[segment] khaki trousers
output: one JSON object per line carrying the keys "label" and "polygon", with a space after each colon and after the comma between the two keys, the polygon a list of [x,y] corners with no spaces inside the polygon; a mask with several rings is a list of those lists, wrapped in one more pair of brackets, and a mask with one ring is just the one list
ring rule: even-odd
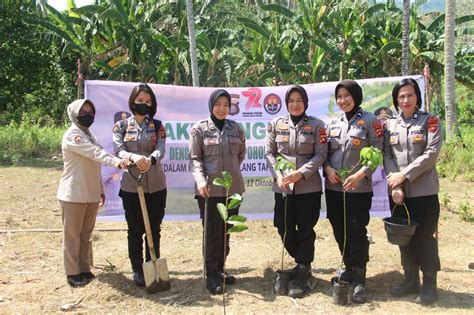
{"label": "khaki trousers", "polygon": [[76,203],[60,201],[64,231],[63,229],[63,251],[65,271],[66,275],[76,275],[81,273],[90,272],[90,268],[93,264],[92,247],[91,240],[92,232],[94,227],[99,206],[99,202],[93,203]]}

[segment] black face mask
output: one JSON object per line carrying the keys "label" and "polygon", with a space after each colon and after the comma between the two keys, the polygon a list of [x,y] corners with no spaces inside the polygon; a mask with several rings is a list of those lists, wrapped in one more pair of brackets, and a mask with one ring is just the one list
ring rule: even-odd
{"label": "black face mask", "polygon": [[77,119],[79,124],[86,128],[88,128],[93,124],[95,116],[87,114],[87,115],[78,116]]}
{"label": "black face mask", "polygon": [[144,115],[149,114],[150,110],[151,107],[146,104],[142,103],[135,103],[133,107],[134,112],[139,115],[144,116]]}

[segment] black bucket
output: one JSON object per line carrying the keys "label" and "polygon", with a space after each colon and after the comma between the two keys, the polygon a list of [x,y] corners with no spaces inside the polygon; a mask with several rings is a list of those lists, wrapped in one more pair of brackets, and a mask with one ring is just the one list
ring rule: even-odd
{"label": "black bucket", "polygon": [[346,305],[348,301],[348,294],[349,284],[343,281],[339,281],[341,282],[335,282],[333,285],[333,293],[332,295],[333,299],[333,303],[337,305]]}
{"label": "black bucket", "polygon": [[274,288],[274,293],[278,295],[287,295],[288,293],[289,288],[288,288],[290,280],[292,279],[292,274],[291,270],[279,270],[276,272],[276,276],[274,285],[273,290]]}
{"label": "black bucket", "polygon": [[383,219],[388,241],[392,244],[402,246],[407,246],[410,242],[411,238],[415,232],[418,223],[412,220],[410,221],[410,225],[408,225],[408,220],[404,218],[396,217],[388,217]]}

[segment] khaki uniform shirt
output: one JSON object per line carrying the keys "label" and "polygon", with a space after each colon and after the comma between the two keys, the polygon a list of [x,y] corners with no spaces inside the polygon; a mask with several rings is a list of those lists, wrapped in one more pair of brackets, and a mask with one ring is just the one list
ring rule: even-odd
{"label": "khaki uniform shirt", "polygon": [[[212,184],[215,178],[222,178],[222,172],[226,171],[231,174],[233,181],[230,191],[230,195],[236,193],[242,194],[245,190],[240,167],[245,157],[246,148],[245,141],[245,135],[243,129],[234,121],[226,119],[222,132],[217,128],[210,117],[206,120],[203,120],[193,125],[191,135],[189,149],[190,165],[191,171],[197,186],[203,183],[207,183],[210,188],[210,197],[218,197],[227,196],[224,188]],[[199,195],[199,193],[196,186],[196,194]]]}
{"label": "khaki uniform shirt", "polygon": [[387,174],[394,172],[402,172],[406,177],[403,186],[405,197],[414,197],[438,194],[439,190],[439,183],[436,168],[436,162],[438,158],[442,144],[441,125],[439,120],[435,115],[417,110],[410,119],[405,122],[401,114],[397,117],[387,120],[385,125],[386,129],[384,135],[384,166]]}
{"label": "khaki uniform shirt", "polygon": [[[265,155],[271,172],[274,179],[272,190],[279,193],[290,193],[301,194],[322,191],[322,184],[320,175],[318,169],[326,159],[328,147],[326,131],[323,121],[312,116],[304,116],[295,126],[290,118],[290,115],[276,117],[268,126],[266,141]],[[296,170],[302,174],[303,178],[294,184],[293,191],[282,191],[277,184],[277,174],[274,168],[277,161],[278,156],[282,157],[296,165]]]}
{"label": "khaki uniform shirt", "polygon": [[[152,164],[150,168],[143,176],[141,182],[145,193],[152,193],[166,189],[166,178],[161,165],[161,161],[165,155],[166,130],[161,122],[158,128],[159,121],[146,117],[140,127],[133,116],[116,123],[113,128],[113,138],[115,154],[121,158],[130,158],[133,154],[137,154],[149,157],[155,157],[156,164]],[[137,192],[137,182],[126,172],[124,171],[121,182],[121,190],[128,192]],[[136,169],[131,171],[136,175],[140,174]]]}
{"label": "khaki uniform shirt", "polygon": [[57,194],[57,198],[62,201],[81,203],[89,203],[100,202],[100,196],[103,191],[101,179],[101,163],[111,166],[117,167],[121,160],[103,150],[98,143],[97,139],[92,133],[88,135],[73,124],[65,133],[62,140],[62,150],[64,166],[63,173],[61,177]]}
{"label": "khaki uniform shirt", "polygon": [[[343,168],[352,169],[358,162],[360,158],[360,151],[365,147],[372,146],[381,150],[383,147],[383,130],[381,124],[373,114],[366,112],[361,108],[348,122],[344,112],[338,118],[333,120],[327,125],[327,129],[329,142],[329,150],[328,159],[326,163],[336,170]],[[351,175],[362,169],[366,175],[351,192],[358,193],[372,192],[372,171],[366,166],[359,165],[349,174]],[[343,192],[343,184],[332,184],[326,177],[325,182],[326,189]]]}

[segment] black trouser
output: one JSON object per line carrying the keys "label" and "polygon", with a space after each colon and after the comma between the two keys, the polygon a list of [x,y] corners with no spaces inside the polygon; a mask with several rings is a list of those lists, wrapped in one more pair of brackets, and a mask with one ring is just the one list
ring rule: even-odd
{"label": "black trouser", "polygon": [[[321,192],[312,192],[314,193],[296,194],[288,194],[286,198],[280,193],[275,193],[274,222],[274,226],[277,227],[279,235],[284,243],[285,248],[296,263],[309,265],[314,259],[316,233],[314,232],[314,228],[319,218],[321,202]],[[287,202],[286,215],[286,230],[285,227],[285,201]]]}
{"label": "black trouser", "polygon": [[351,267],[366,268],[366,265],[369,260],[369,243],[367,237],[367,231],[366,227],[370,219],[369,211],[371,207],[373,192],[363,193],[350,193],[346,192],[345,200],[346,206],[346,245],[344,250],[344,203],[343,192],[329,190],[325,190],[327,210],[327,217],[331,223],[334,235],[339,247],[341,254],[344,252],[343,260],[346,267]]}
{"label": "black trouser", "polygon": [[[138,193],[127,192],[120,190],[119,195],[122,199],[126,219],[128,227],[128,250],[133,272],[138,272],[142,271],[143,257],[143,235],[146,233],[140,204],[139,200]],[[145,197],[155,250],[156,257],[160,258],[160,227],[165,213],[167,190],[165,189],[154,193],[144,193]],[[145,243],[146,261],[151,260],[147,240],[145,235]]]}
{"label": "black trouser", "polygon": [[[426,196],[407,198],[404,201],[408,209],[411,219],[419,224],[416,229],[408,246],[400,246],[401,262],[403,266],[411,265],[420,266],[422,271],[440,271],[440,261],[438,253],[438,242],[434,235],[438,229],[438,224],[440,209],[438,195]],[[406,218],[406,212],[403,205],[397,205],[394,211],[394,216],[399,217]],[[389,199],[391,210],[395,204],[390,195]]]}
{"label": "black trouser", "polygon": [[[212,197],[207,198],[208,208],[206,243],[206,251],[205,256],[207,274],[208,276],[222,270],[224,263],[224,223],[217,209],[217,204],[222,202],[225,206],[226,197]],[[199,196],[194,197],[197,199],[203,226],[204,228],[204,216],[206,199]],[[229,242],[230,238],[229,234],[225,234],[225,247],[226,245],[225,257],[229,256],[230,249]],[[228,210],[228,216],[237,215],[239,212],[239,207]],[[233,225],[227,224],[226,231]]]}

